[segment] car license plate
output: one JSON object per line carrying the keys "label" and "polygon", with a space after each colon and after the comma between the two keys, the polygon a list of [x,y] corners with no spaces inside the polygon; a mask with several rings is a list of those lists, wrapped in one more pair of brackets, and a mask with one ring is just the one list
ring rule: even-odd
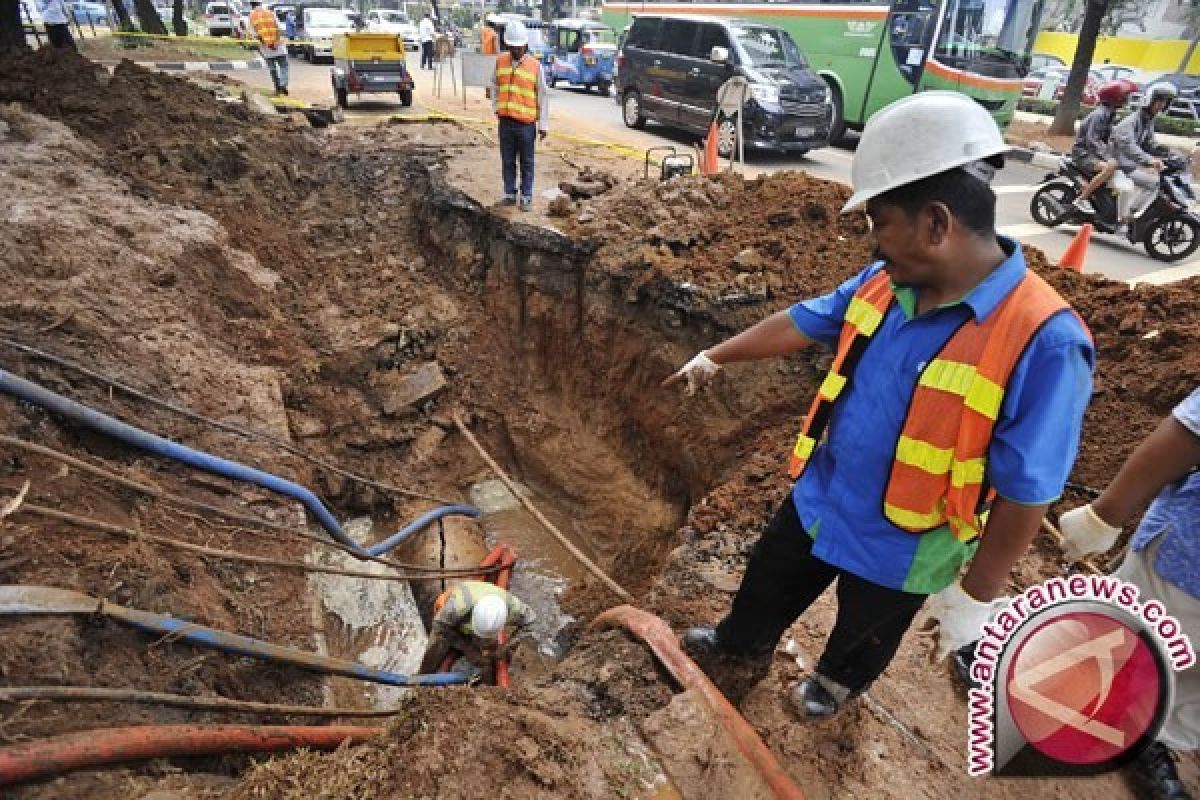
{"label": "car license plate", "polygon": [[795,134],[797,138],[809,138],[815,135],[815,129],[812,127],[804,126],[796,127]]}

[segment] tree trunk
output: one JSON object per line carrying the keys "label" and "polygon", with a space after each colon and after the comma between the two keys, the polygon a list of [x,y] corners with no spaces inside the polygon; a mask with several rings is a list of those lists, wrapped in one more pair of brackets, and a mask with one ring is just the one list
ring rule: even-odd
{"label": "tree trunk", "polygon": [[22,16],[19,0],[0,0],[0,50],[11,48],[28,48],[23,26],[24,20]]}
{"label": "tree trunk", "polygon": [[173,5],[172,25],[176,36],[184,36],[188,35],[188,27],[184,15],[184,0],[174,0]]}
{"label": "tree trunk", "polygon": [[1059,105],[1049,132],[1054,135],[1073,135],[1075,131],[1075,122],[1079,111],[1081,99],[1095,51],[1098,35],[1104,15],[1111,0],[1088,0],[1079,36],[1074,58],[1062,100]]}
{"label": "tree trunk", "polygon": [[[167,31],[151,0],[135,0],[135,7],[142,32],[150,34],[167,35]],[[118,4],[123,0],[113,0]]]}
{"label": "tree trunk", "polygon": [[[110,5],[114,13],[118,29],[122,31],[134,31],[135,29],[123,0],[111,0]],[[127,39],[122,41],[128,41]]]}
{"label": "tree trunk", "polygon": [[1200,41],[1200,32],[1191,38],[1189,45],[1176,71],[1180,73],[1188,73],[1188,65]]}

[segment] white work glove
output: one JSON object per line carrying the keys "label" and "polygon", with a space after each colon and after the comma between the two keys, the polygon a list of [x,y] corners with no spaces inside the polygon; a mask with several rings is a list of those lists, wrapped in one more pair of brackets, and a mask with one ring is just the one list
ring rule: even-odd
{"label": "white work glove", "polygon": [[1107,551],[1112,547],[1121,531],[1121,527],[1114,527],[1105,522],[1094,510],[1090,504],[1062,513],[1059,518],[1059,527],[1064,539],[1064,554],[1069,561],[1076,561],[1089,554]]}
{"label": "white work glove", "polygon": [[685,378],[687,383],[686,392],[687,396],[693,396],[697,390],[702,389],[710,383],[721,367],[715,362],[710,359],[705,351],[701,351],[688,362],[679,370],[664,381],[662,386],[669,386]]}
{"label": "white work glove", "polygon": [[957,581],[948,587],[930,598],[924,611],[921,627],[928,630],[937,622],[938,634],[936,658],[939,662],[952,652],[982,637],[982,626],[989,621],[997,601],[981,602],[970,596]]}

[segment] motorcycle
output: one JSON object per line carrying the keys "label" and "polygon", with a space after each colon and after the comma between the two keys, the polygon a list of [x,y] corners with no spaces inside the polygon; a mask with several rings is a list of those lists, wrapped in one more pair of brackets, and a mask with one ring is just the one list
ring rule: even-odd
{"label": "motorcycle", "polygon": [[[1172,152],[1163,158],[1164,163],[1155,197],[1135,217],[1124,234],[1131,244],[1142,244],[1151,257],[1166,262],[1174,262],[1190,256],[1200,245],[1200,219],[1192,209],[1198,196],[1187,175],[1189,165],[1186,157]],[[1058,172],[1046,174],[1031,200],[1030,213],[1035,221],[1047,227],[1055,227],[1066,224],[1092,224],[1095,230],[1108,234],[1117,234],[1117,198],[1111,187],[1106,187],[1089,197],[1095,212],[1084,212],[1074,206],[1074,201],[1093,177],[1069,156],[1061,157]]]}

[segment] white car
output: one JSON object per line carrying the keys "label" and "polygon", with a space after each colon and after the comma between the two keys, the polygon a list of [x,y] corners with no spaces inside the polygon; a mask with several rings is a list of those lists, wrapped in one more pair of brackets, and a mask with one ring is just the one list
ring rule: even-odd
{"label": "white car", "polygon": [[232,8],[230,3],[224,2],[209,2],[205,8],[204,21],[209,36],[233,36],[235,29],[236,10]]}
{"label": "white car", "polygon": [[345,10],[331,8],[303,8],[303,38],[308,41],[304,46],[303,53],[305,60],[312,63],[319,58],[332,59],[333,36],[338,34],[355,32],[356,27]]}
{"label": "white car", "polygon": [[372,32],[393,33],[403,38],[406,50],[415,51],[420,49],[418,29],[403,12],[383,9],[369,11],[366,16],[366,29]]}

